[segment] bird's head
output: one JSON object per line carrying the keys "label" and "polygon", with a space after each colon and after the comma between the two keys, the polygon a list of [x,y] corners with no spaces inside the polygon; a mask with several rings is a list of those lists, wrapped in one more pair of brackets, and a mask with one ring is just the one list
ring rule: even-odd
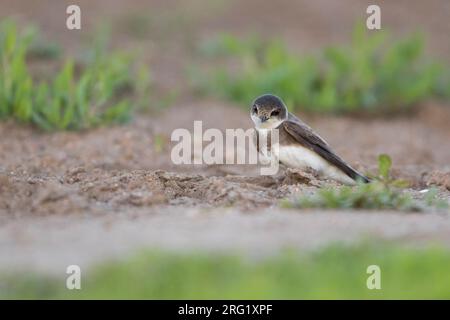
{"label": "bird's head", "polygon": [[288,115],[287,109],[283,101],[278,97],[274,95],[269,94],[265,94],[255,99],[252,105],[251,110],[251,117],[257,129],[272,129],[278,127],[283,121],[287,119]]}

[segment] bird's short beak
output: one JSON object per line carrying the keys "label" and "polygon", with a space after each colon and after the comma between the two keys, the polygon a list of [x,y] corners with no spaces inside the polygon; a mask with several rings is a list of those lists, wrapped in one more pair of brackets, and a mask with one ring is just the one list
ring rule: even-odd
{"label": "bird's short beak", "polygon": [[266,116],[260,116],[261,123],[262,122],[264,122],[268,120],[268,117]]}

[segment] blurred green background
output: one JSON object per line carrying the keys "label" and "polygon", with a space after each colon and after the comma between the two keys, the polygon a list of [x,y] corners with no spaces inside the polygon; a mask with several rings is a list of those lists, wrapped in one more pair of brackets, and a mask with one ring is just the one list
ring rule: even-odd
{"label": "blurred green background", "polygon": [[[450,79],[447,13],[449,4],[445,1],[432,1],[424,4],[419,1],[381,2],[382,30],[367,30],[365,25],[367,1],[344,1],[337,5],[330,1],[282,1],[276,5],[257,1],[131,1],[124,4],[101,1],[78,3],[82,12],[82,29],[74,31],[65,28],[65,1],[51,1],[34,4],[16,1],[3,5],[1,14],[3,22],[0,31],[0,54],[2,65],[0,76],[0,117],[17,119],[47,130],[62,129],[80,129],[126,121],[139,106],[153,109],[170,104],[174,97],[210,96],[225,99],[246,107],[253,98],[264,92],[270,92],[283,97],[291,110],[316,113],[347,113],[359,115],[385,115],[410,113],[423,102],[437,99],[446,103],[450,97]],[[107,27],[109,35],[94,36]],[[40,31],[30,32],[27,28],[34,26]],[[50,2],[52,15],[48,14]],[[51,83],[44,77],[54,79]]]}
{"label": "blurred green background", "polygon": [[[450,252],[439,247],[425,249],[401,248],[393,244],[381,242],[377,244],[365,244],[358,246],[335,245],[310,253],[299,253],[293,250],[286,250],[272,257],[246,258],[237,254],[201,253],[197,252],[189,253],[145,252],[121,262],[112,261],[82,274],[81,290],[66,290],[65,285],[65,277],[45,276],[36,274],[0,276],[3,289],[0,293],[0,298],[53,299],[450,299],[450,276],[447,269],[450,264]],[[378,265],[381,271],[380,278],[381,289],[367,289],[367,279],[373,274],[366,271],[370,265]]]}
{"label": "blurred green background", "polygon": [[[0,119],[49,132],[65,130],[85,130],[122,124],[140,116],[156,117],[162,109],[182,110],[184,103],[214,100],[247,111],[252,100],[263,93],[270,92],[281,96],[293,112],[309,115],[347,116],[356,122],[374,117],[389,119],[393,116],[406,117],[415,114],[431,102],[448,109],[450,98],[450,24],[448,20],[450,0],[417,0],[377,1],[381,8],[382,31],[368,31],[365,27],[366,7],[374,1],[364,0],[326,1],[188,0],[170,1],[116,0],[76,1],[82,11],[82,30],[66,30],[66,8],[72,1],[46,0],[32,1],[2,0],[0,4]],[[238,253],[214,254],[191,252],[180,254],[150,250],[131,258],[99,265],[88,272],[81,292],[66,291],[64,278],[31,273],[2,272],[0,276],[0,298],[192,298],[244,299],[353,298],[450,298],[450,254],[447,247],[413,249],[387,243],[374,246],[373,242],[353,247],[335,245],[313,252],[286,251],[274,256],[251,259]],[[383,291],[369,291],[365,285],[369,264],[381,265]],[[345,196],[330,194],[334,203],[349,203],[353,209],[373,195],[364,188],[361,198],[346,189]],[[377,199],[388,208],[393,208],[390,189],[384,189]],[[166,150],[162,136],[157,136],[155,150]],[[431,129],[438,120],[439,115],[426,123]],[[431,156],[424,151],[422,162],[426,164]],[[331,207],[325,200],[316,206]],[[442,153],[447,146],[438,145]]]}

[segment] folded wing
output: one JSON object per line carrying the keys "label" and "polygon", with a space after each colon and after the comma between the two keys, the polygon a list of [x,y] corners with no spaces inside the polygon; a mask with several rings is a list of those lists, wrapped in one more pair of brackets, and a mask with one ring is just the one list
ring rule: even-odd
{"label": "folded wing", "polygon": [[333,152],[327,143],[319,136],[312,131],[312,129],[300,122],[288,119],[280,125],[284,128],[286,132],[300,144],[304,147],[313,151],[331,164],[338,168],[348,176],[355,180],[360,180],[364,182],[369,182],[369,179],[352,168],[346,162]]}

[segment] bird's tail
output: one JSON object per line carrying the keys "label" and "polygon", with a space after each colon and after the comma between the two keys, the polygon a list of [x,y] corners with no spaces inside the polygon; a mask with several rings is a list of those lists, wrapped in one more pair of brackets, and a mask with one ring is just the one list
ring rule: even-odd
{"label": "bird's tail", "polygon": [[348,168],[345,172],[349,177],[358,182],[369,183],[371,180],[369,178],[362,174],[357,171],[356,170],[349,166],[347,166]]}

